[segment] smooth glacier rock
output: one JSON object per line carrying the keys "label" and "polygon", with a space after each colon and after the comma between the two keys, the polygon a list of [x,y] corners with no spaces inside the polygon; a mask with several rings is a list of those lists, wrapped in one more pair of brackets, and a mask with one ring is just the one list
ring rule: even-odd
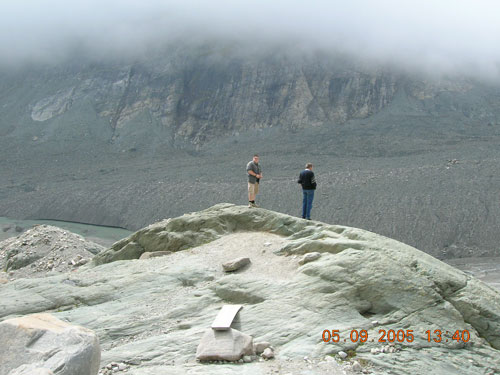
{"label": "smooth glacier rock", "polygon": [[311,252],[313,253],[308,253],[303,256],[299,261],[298,263],[299,265],[303,265],[307,263],[311,262],[320,258],[321,256],[321,254],[317,252]]}
{"label": "smooth glacier rock", "polygon": [[[304,355],[315,361],[340,352],[354,352],[357,358],[382,373],[390,371],[395,374],[446,373],[451,367],[455,375],[469,375],[471,363],[480,363],[480,371],[499,367],[500,294],[482,282],[414,248],[394,240],[360,229],[303,220],[263,209],[250,210],[246,207],[222,204],[206,210],[157,223],[133,234],[97,256],[96,267],[85,266],[73,272],[40,279],[19,279],[0,285],[0,320],[12,315],[51,310],[59,317],[95,330],[103,344],[103,363],[138,363],[130,369],[131,374],[166,373],[182,374],[189,372],[185,364],[193,360],[201,336],[224,304],[244,304],[232,327],[255,338],[256,342],[270,341],[276,350],[276,359],[283,367],[289,360],[304,364]],[[121,260],[120,250],[132,241],[148,251],[173,251],[169,256],[143,260]],[[386,350],[381,355],[380,330],[399,332],[401,337],[413,330],[414,342],[398,342],[395,351]],[[469,343],[445,337],[443,342],[428,342],[425,331],[439,329],[471,333]],[[224,273],[220,265],[228,259],[246,256],[252,259],[251,272]],[[250,375],[267,373],[266,363],[256,361],[240,366]],[[321,257],[300,267],[295,256],[316,251],[321,248]],[[340,342],[323,342],[322,333],[326,330],[339,330]],[[350,340],[365,329],[369,339],[364,344]],[[221,368],[217,366],[204,366],[196,370],[215,375]]]}

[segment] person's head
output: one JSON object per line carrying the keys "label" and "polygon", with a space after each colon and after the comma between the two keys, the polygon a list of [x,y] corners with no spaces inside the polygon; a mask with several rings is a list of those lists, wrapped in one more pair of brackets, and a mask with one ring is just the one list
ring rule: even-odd
{"label": "person's head", "polygon": [[311,170],[312,170],[313,166],[313,164],[311,163],[306,163],[305,168]]}
{"label": "person's head", "polygon": [[259,156],[258,154],[254,154],[253,157],[253,161],[256,163],[260,162],[259,161]]}

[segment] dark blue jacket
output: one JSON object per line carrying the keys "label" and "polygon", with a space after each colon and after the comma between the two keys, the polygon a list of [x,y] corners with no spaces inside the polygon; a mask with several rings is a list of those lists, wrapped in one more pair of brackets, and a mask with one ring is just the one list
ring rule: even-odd
{"label": "dark blue jacket", "polygon": [[314,174],[311,170],[307,169],[305,169],[300,173],[298,183],[301,184],[303,189],[306,190],[315,190],[317,185],[316,182]]}

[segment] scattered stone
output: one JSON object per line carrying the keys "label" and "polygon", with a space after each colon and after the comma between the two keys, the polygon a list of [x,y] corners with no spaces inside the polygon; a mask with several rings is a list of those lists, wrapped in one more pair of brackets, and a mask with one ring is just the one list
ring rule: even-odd
{"label": "scattered stone", "polygon": [[371,354],[377,354],[381,352],[379,348],[373,348],[370,350]]}
{"label": "scattered stone", "polygon": [[138,258],[141,259],[147,259],[164,256],[172,254],[172,252],[170,251],[157,251],[155,252],[145,252]]}
{"label": "scattered stone", "polygon": [[269,347],[265,349],[261,356],[266,360],[273,358],[274,358],[274,351],[270,348]]}
{"label": "scattered stone", "polygon": [[24,228],[20,226],[15,225],[17,226],[15,226],[15,231],[19,233],[22,232],[23,232]]}
{"label": "scattered stone", "polygon": [[118,364],[118,369],[121,371],[123,371],[127,369],[129,367],[125,364],[123,363],[119,363],[121,364]]}
{"label": "scattered stone", "polygon": [[347,353],[343,351],[339,351],[338,354],[342,359],[344,359],[348,357],[348,354]]}
{"label": "scattered stone", "polygon": [[232,361],[237,361],[246,355],[253,355],[253,337],[231,328],[227,330],[221,331],[214,330],[210,328],[206,330],[198,346],[196,354],[196,358],[201,361],[223,360]]}
{"label": "scattered stone", "polygon": [[264,245],[266,247],[268,247],[272,245],[272,243],[270,242],[265,242]]}
{"label": "scattered stone", "polygon": [[352,370],[356,372],[362,372],[363,369],[360,363],[356,361],[354,361],[352,365]]}
{"label": "scattered stone", "polygon": [[101,352],[97,335],[89,329],[69,324],[58,319],[49,314],[35,314],[6,320],[0,324],[0,337],[2,337],[2,349],[0,353],[0,374],[12,374],[11,370],[19,371],[16,374],[30,374],[43,369],[55,372],[59,375],[94,375],[98,372]]}
{"label": "scattered stone", "polygon": [[225,272],[233,272],[238,270],[251,263],[250,259],[246,257],[240,257],[227,262],[222,265],[223,268]]}
{"label": "scattered stone", "polygon": [[263,353],[265,349],[270,347],[270,343],[265,341],[263,342],[259,342],[254,344],[254,350],[257,355],[259,355]]}
{"label": "scattered stone", "polygon": [[317,252],[312,252],[304,255],[299,261],[299,265],[303,265],[307,263],[311,262],[320,258],[321,257],[321,253]]}
{"label": "scattered stone", "polygon": [[248,363],[252,362],[252,356],[249,356],[247,355],[243,357],[243,361],[246,363]]}

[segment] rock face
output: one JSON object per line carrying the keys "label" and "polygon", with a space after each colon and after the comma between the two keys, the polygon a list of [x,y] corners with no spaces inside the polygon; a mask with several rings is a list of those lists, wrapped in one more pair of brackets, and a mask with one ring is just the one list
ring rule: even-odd
{"label": "rock face", "polygon": [[[135,125],[143,124],[150,130],[163,136],[165,142],[201,144],[219,135],[226,135],[257,128],[277,127],[291,129],[326,123],[342,123],[353,118],[365,118],[377,112],[389,104],[401,82],[398,75],[382,69],[367,69],[345,61],[330,62],[331,57],[319,58],[312,62],[305,58],[290,59],[273,51],[272,57],[247,57],[229,56],[213,51],[208,59],[205,48],[190,50],[170,47],[163,56],[126,64],[75,65],[43,73],[56,76],[61,84],[45,88],[44,93],[34,96],[31,102],[24,103],[32,121],[44,124],[55,122],[61,117],[79,114],[83,107],[99,117],[90,120],[109,127],[109,135],[113,141],[130,140],[130,136],[141,132]],[[91,113],[86,113],[85,118],[91,118]],[[16,77],[22,81],[27,77]]]}
{"label": "rock face", "polygon": [[0,375],[24,375],[35,374],[46,375],[54,373],[56,375],[96,375],[98,371],[100,362],[100,349],[98,337],[90,330],[63,322],[48,314],[36,314],[28,316],[5,320],[0,325],[0,337],[2,337],[2,349],[0,353]]}
{"label": "rock face", "polygon": [[[349,354],[344,362],[348,363],[353,355],[363,367],[368,367],[377,373],[406,374],[437,373],[448,374],[494,373],[500,366],[500,294],[478,280],[407,245],[360,229],[305,220],[258,208],[220,204],[206,210],[159,222],[131,235],[95,257],[94,267],[84,267],[73,272],[40,279],[22,279],[0,285],[0,319],[16,314],[57,310],[56,316],[95,330],[101,340],[103,365],[113,362],[130,364],[129,373],[133,375],[156,373],[180,374],[199,371],[210,374],[268,374],[277,365],[297,372],[308,367],[338,369],[338,365],[325,359],[341,351]],[[196,364],[195,355],[200,338],[223,304],[244,304],[234,328],[253,337],[256,342],[270,342],[275,350],[275,360],[246,363],[237,368]],[[225,274],[219,265],[228,259],[243,256],[252,258],[251,272]],[[172,251],[169,256],[137,260],[144,251]],[[321,258],[299,266],[298,261],[304,254],[321,252]]]}
{"label": "rock face", "polygon": [[25,277],[39,277],[49,272],[55,273],[73,270],[85,264],[105,247],[86,240],[81,236],[53,226],[45,225],[38,225],[20,235],[0,242],[0,267],[3,271],[8,272],[10,278]]}

